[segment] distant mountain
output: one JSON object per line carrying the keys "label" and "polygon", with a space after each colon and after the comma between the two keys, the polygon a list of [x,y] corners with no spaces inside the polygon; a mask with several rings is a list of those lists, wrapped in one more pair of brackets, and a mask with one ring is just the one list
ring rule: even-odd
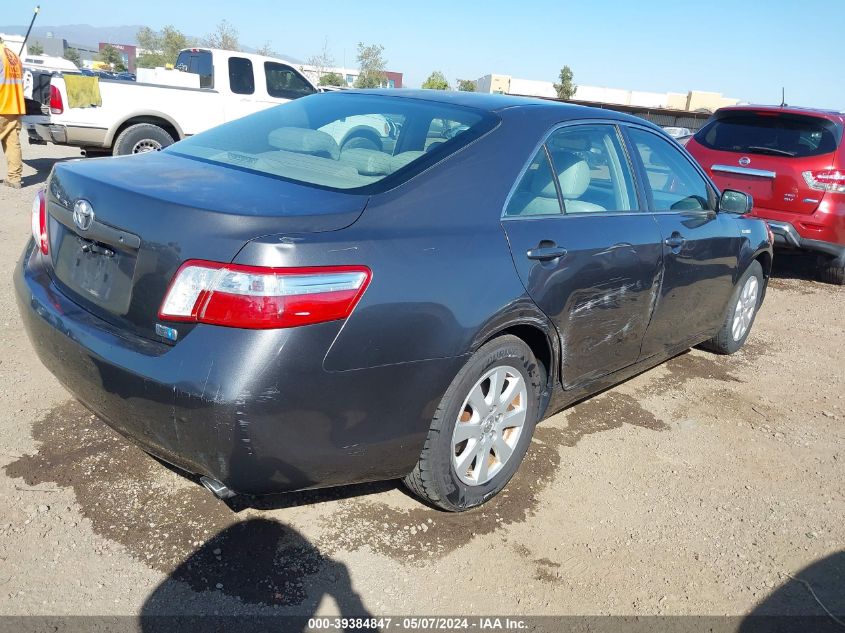
{"label": "distant mountain", "polygon": [[[98,27],[84,24],[77,25],[43,26],[37,25],[33,27],[31,36],[39,38],[46,38],[50,34],[55,38],[62,38],[70,42],[95,46],[100,42],[108,42],[133,45],[137,44],[136,35],[141,26],[137,25],[108,26]],[[22,35],[26,33],[27,25],[16,25],[6,26],[0,25],[0,32],[11,34],[17,34]]]}
{"label": "distant mountain", "polygon": [[[100,42],[108,42],[116,44],[122,44],[137,45],[137,33],[143,25],[99,26],[95,26],[84,24],[76,25],[42,26],[34,26],[30,37],[45,38],[50,34],[55,38],[62,38],[73,44],[86,45],[95,49]],[[25,35],[27,25],[0,25],[0,33]],[[304,63],[300,59],[279,52],[278,56],[293,63]],[[244,52],[255,52],[255,48],[243,46]],[[197,36],[188,36],[197,39],[202,39]]]}

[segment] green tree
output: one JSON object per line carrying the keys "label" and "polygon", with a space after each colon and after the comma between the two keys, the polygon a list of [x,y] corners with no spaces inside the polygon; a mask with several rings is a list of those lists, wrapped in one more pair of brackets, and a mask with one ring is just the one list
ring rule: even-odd
{"label": "green tree", "polygon": [[82,61],[79,53],[77,49],[73,48],[67,48],[64,53],[63,58],[73,63],[78,67],[82,67]]}
{"label": "green tree", "polygon": [[555,83],[554,87],[557,93],[558,98],[567,100],[572,98],[575,95],[577,88],[573,83],[574,74],[568,65],[566,65],[560,70],[559,79],[560,83]]}
{"label": "green tree", "polygon": [[37,42],[33,42],[28,45],[27,49],[29,54],[34,55],[44,55],[44,49],[42,45]]}
{"label": "green tree", "polygon": [[114,72],[122,72],[127,70],[120,52],[119,50],[108,44],[103,47],[98,56],[99,61],[106,63]]}
{"label": "green tree", "polygon": [[359,42],[358,46],[357,59],[359,70],[359,75],[354,84],[355,88],[377,88],[382,86],[388,80],[385,72],[386,62],[383,55],[384,51],[384,46],[375,44],[367,46]]}
{"label": "green tree", "polygon": [[476,85],[474,81],[470,80],[460,79],[458,81],[458,85],[457,89],[460,91],[471,92],[476,92]]}
{"label": "green tree", "polygon": [[334,72],[327,72],[320,76],[319,83],[320,86],[343,86],[347,84],[341,74]]}
{"label": "green tree", "polygon": [[207,47],[233,51],[241,51],[239,40],[239,32],[231,23],[224,19],[217,26],[214,32],[207,35],[203,42]]}
{"label": "green tree", "polygon": [[139,48],[144,49],[136,63],[138,67],[147,68],[160,67],[175,63],[181,50],[190,46],[191,42],[183,33],[171,25],[167,25],[159,32],[154,31],[148,27],[141,27],[136,37]]}
{"label": "green tree", "polygon": [[433,71],[421,86],[423,89],[442,90],[450,90],[450,85],[441,71]]}

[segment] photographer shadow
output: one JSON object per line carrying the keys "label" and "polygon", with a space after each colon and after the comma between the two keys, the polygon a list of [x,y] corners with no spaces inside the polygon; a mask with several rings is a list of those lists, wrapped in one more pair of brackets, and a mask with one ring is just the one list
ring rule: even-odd
{"label": "photographer shadow", "polygon": [[[227,527],[197,549],[171,573],[148,597],[141,611],[141,629],[144,633],[170,631],[304,631],[323,599],[330,596],[335,602],[341,618],[372,618],[352,584],[346,565],[324,555],[297,530],[277,521],[260,518],[250,518]],[[235,603],[229,598],[237,598],[243,605]],[[193,593],[185,592],[186,585]]]}

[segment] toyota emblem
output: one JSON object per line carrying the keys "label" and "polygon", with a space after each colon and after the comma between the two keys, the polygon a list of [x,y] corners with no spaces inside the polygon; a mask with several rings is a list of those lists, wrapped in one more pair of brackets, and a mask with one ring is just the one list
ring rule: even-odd
{"label": "toyota emblem", "polygon": [[75,202],[73,210],[73,218],[75,226],[81,231],[87,231],[91,226],[94,220],[94,210],[90,203],[87,200],[81,199]]}
{"label": "toyota emblem", "polygon": [[749,157],[745,156],[743,157],[738,160],[740,166],[746,167],[747,166],[751,163],[751,159]]}

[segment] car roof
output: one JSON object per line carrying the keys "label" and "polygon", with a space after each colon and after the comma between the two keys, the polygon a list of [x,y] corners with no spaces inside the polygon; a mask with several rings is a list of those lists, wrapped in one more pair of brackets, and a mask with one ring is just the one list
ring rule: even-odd
{"label": "car roof", "polygon": [[495,113],[506,110],[530,108],[538,115],[543,114],[560,120],[586,118],[602,118],[633,122],[660,129],[645,119],[617,111],[573,104],[551,99],[517,96],[502,94],[480,93],[457,91],[410,89],[374,89],[341,91],[345,94],[368,94],[398,98],[407,98],[470,107]]}
{"label": "car roof", "polygon": [[781,105],[777,106],[769,105],[757,105],[749,104],[747,105],[740,105],[723,107],[716,111],[716,114],[732,112],[764,112],[790,114],[800,114],[821,117],[831,119],[845,124],[845,114],[839,111],[797,106]]}

